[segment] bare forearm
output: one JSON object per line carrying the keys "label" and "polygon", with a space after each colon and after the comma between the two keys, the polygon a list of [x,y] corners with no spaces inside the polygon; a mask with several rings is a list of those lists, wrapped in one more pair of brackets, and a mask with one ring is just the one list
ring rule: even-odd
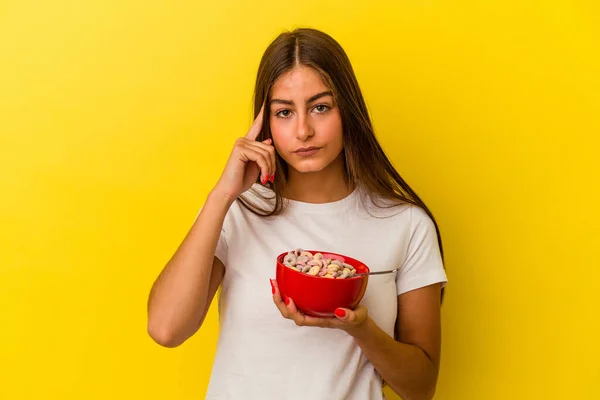
{"label": "bare forearm", "polygon": [[361,327],[354,332],[349,332],[353,337],[371,363],[393,390],[405,400],[412,400],[431,399],[435,391],[438,373],[438,368],[419,347],[396,341],[380,328],[376,324],[372,319],[368,318]]}
{"label": "bare forearm", "polygon": [[227,212],[232,203],[230,199],[211,191],[200,213],[183,241],[173,256],[169,261],[154,284],[149,297],[148,306],[148,331],[153,338],[161,344],[170,347],[179,345],[196,331],[207,307],[209,288],[214,257],[221,229]]}

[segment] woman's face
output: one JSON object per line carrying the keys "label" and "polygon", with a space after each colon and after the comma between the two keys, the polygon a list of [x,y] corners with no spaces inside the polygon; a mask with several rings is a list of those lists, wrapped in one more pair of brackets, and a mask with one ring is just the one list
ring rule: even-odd
{"label": "woman's face", "polygon": [[288,166],[301,173],[321,171],[340,157],[343,146],[343,137],[342,122],[339,110],[334,101],[332,92],[324,83],[319,74],[311,68],[300,66],[281,76],[275,83],[272,89],[270,108],[270,127],[275,147],[282,158],[287,162]]}

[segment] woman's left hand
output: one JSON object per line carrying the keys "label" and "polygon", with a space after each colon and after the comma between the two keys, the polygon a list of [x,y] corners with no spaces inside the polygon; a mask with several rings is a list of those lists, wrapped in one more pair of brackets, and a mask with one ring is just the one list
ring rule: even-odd
{"label": "woman's left hand", "polygon": [[362,305],[357,306],[354,310],[343,308],[336,309],[335,313],[335,317],[324,318],[308,316],[297,310],[293,299],[289,298],[282,298],[275,280],[270,280],[272,288],[273,300],[283,317],[294,321],[299,326],[311,326],[316,327],[341,329],[346,331],[351,334],[359,332],[368,318],[368,311],[366,307]]}

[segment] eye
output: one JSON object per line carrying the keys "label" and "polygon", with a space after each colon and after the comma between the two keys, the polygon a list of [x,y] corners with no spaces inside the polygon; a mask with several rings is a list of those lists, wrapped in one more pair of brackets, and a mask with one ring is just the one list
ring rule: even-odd
{"label": "eye", "polygon": [[330,107],[324,104],[320,104],[316,106],[315,105],[314,110],[318,113],[323,113],[329,110],[330,108]]}
{"label": "eye", "polygon": [[284,118],[289,118],[291,114],[291,111],[289,110],[285,109],[280,111],[279,111],[275,114],[277,117]]}

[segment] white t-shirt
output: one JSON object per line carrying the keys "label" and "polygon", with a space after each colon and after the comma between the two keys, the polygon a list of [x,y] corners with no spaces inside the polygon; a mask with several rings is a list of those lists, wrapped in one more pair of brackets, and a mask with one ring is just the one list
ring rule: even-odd
{"label": "white t-shirt", "polygon": [[[342,330],[296,326],[293,321],[283,318],[273,302],[269,279],[275,279],[276,255],[298,248],[321,250],[345,255],[362,261],[373,271],[403,268],[396,273],[371,276],[362,302],[368,309],[370,316],[380,328],[393,337],[397,311],[397,295],[430,284],[447,281],[440,254],[434,224],[421,208],[405,204],[385,209],[377,208],[366,196],[362,204],[362,191],[358,189],[341,201],[319,204],[291,201],[283,214],[270,218],[258,217],[236,202],[228,211],[217,248],[216,255],[226,267],[219,303],[220,328],[216,355],[206,398],[210,400],[384,400],[381,378],[351,336]],[[254,185],[255,190],[271,195],[271,191],[259,185]],[[263,205],[258,198],[249,191],[245,195]]]}

